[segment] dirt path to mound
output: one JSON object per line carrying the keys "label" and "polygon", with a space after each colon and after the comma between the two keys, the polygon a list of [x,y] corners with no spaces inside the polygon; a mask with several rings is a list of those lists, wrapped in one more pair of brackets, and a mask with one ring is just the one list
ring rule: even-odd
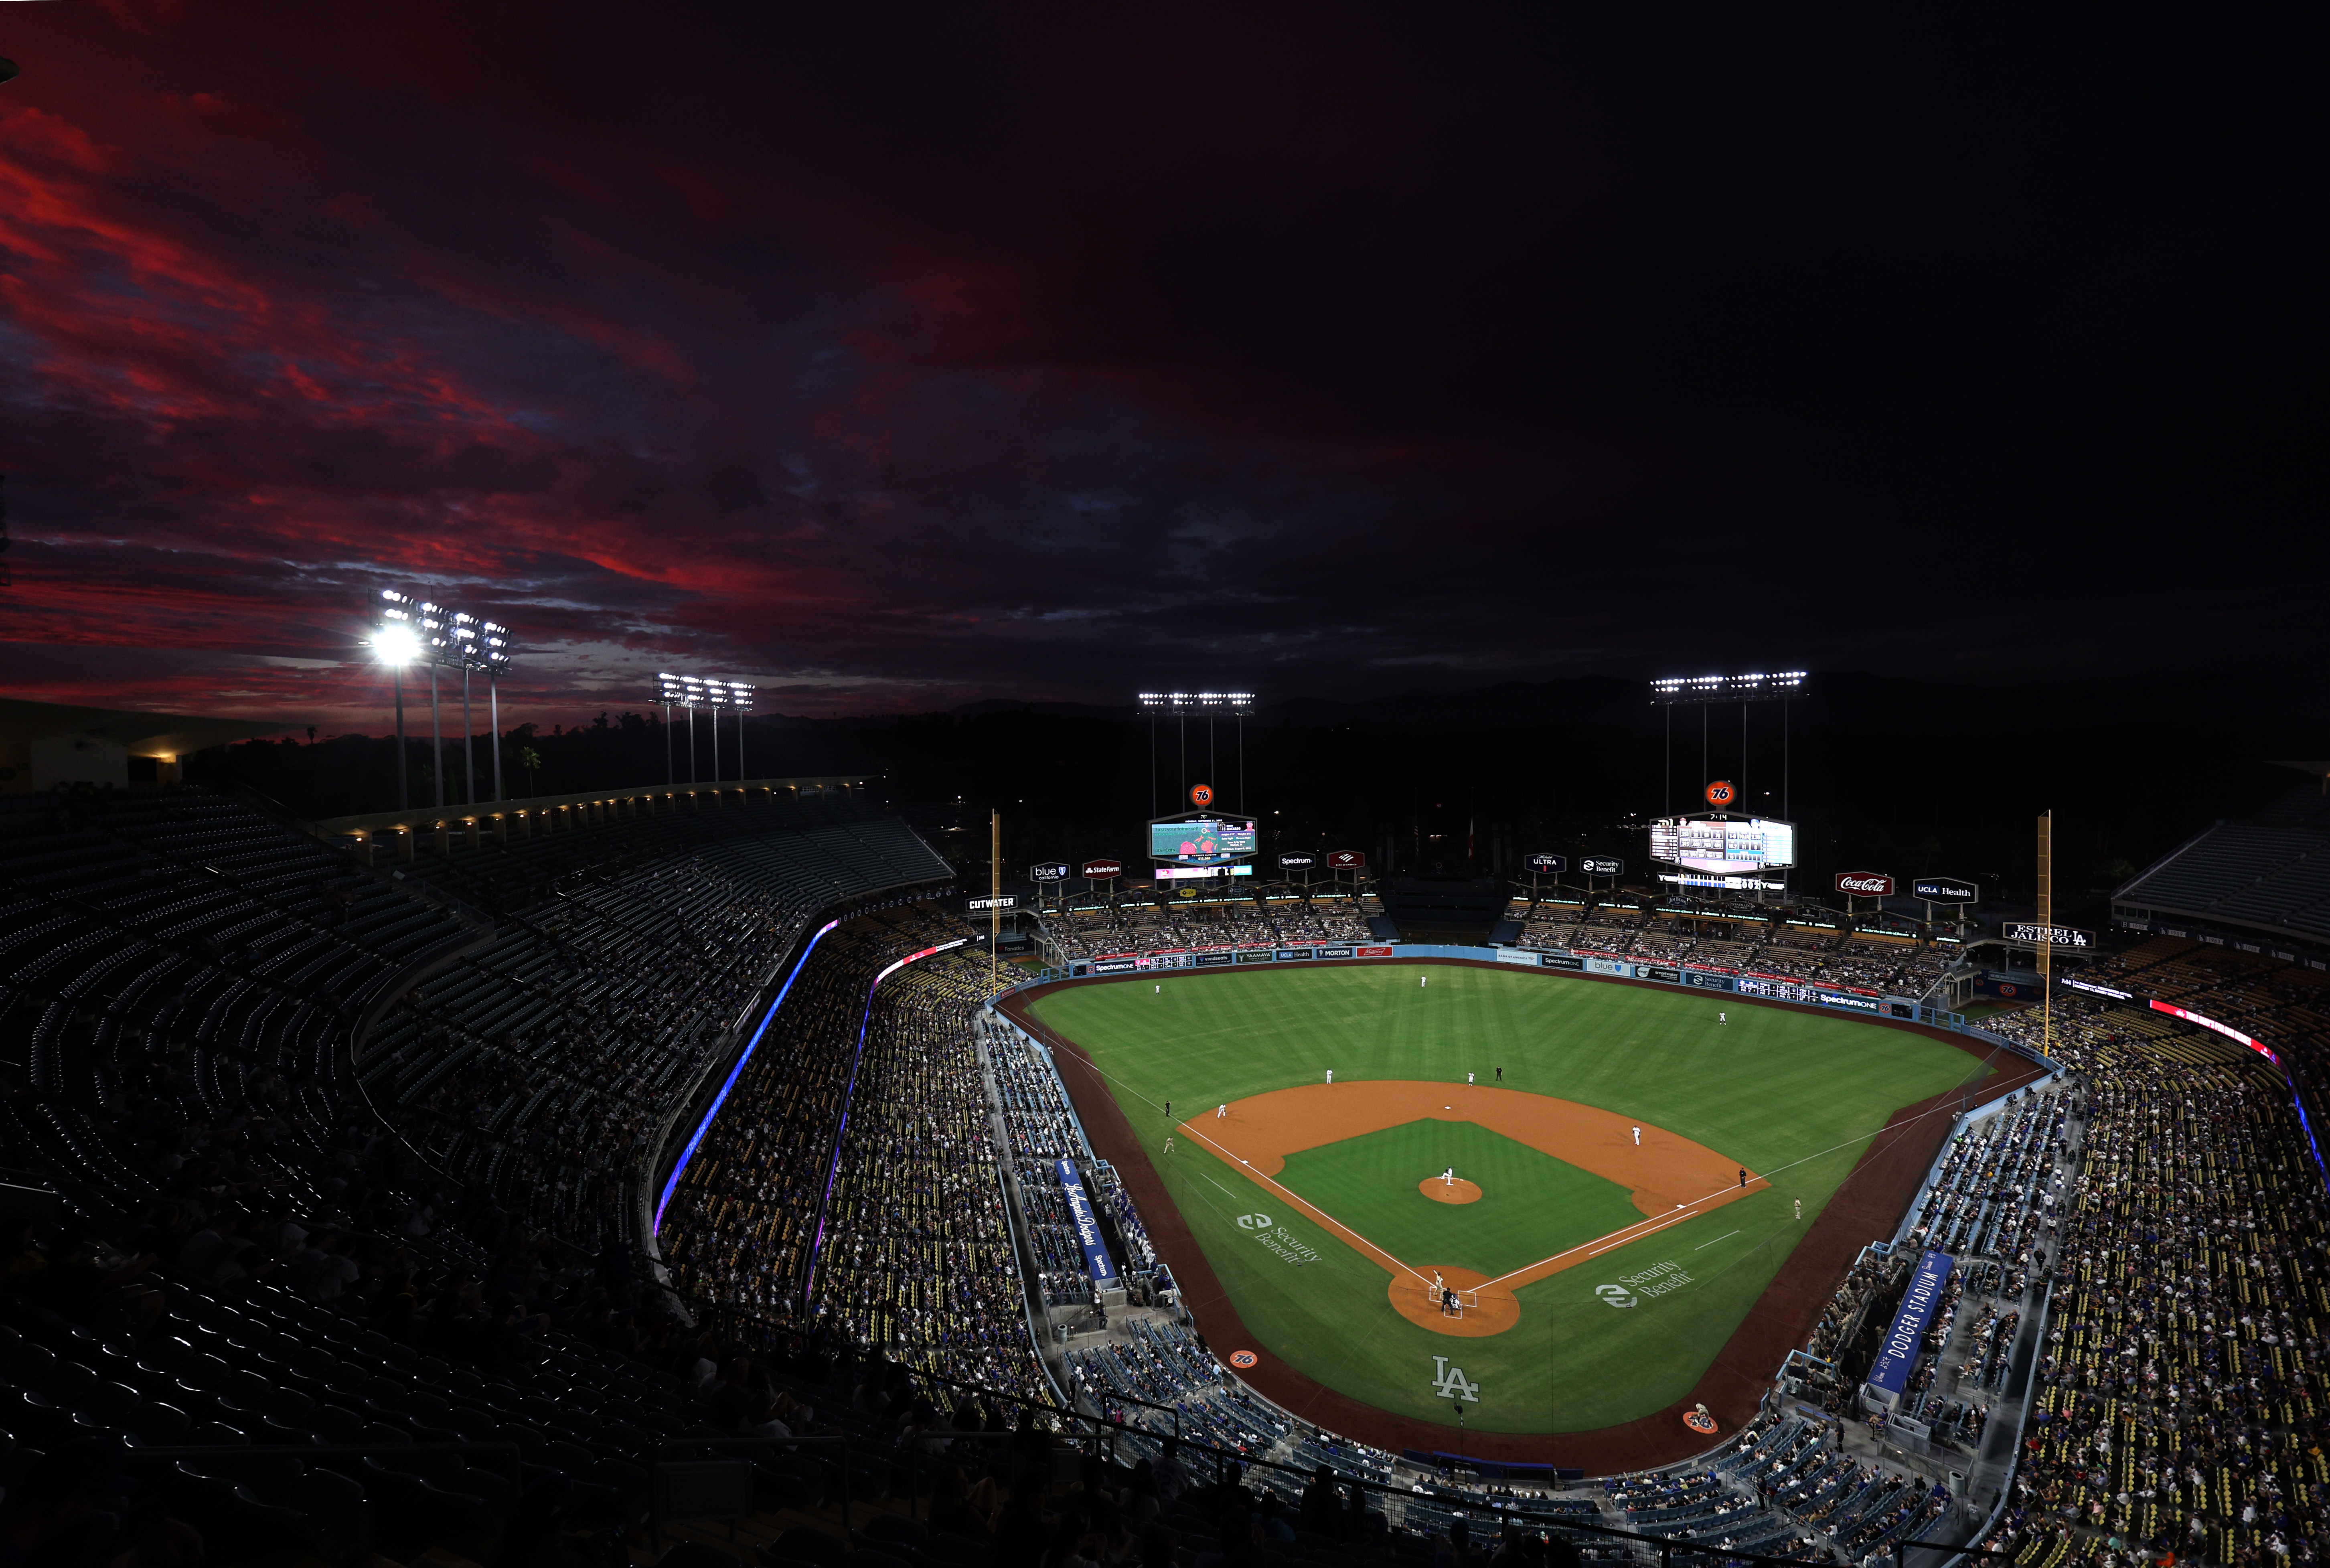
{"label": "dirt path to mound", "polygon": [[[1580,1468],[1597,1476],[1669,1464],[1707,1451],[1717,1440],[1683,1427],[1682,1416],[1697,1403],[1706,1403],[1728,1434],[1751,1420],[1788,1350],[1803,1345],[1854,1258],[1868,1242],[1890,1236],[1953,1126],[1960,1091],[1900,1107],[1891,1117],[1689,1394],[1657,1412],[1596,1431],[1548,1434],[1470,1432],[1462,1440],[1466,1454],[1501,1462]],[[999,1004],[1008,1015],[1050,1045],[1086,1132],[1099,1155],[1115,1164],[1208,1343],[1227,1351],[1255,1344],[1098,1068],[1084,1050],[1037,1018],[1030,1005],[1053,989],[1048,985],[1013,995]],[[1300,1419],[1393,1451],[1453,1452],[1457,1440],[1454,1427],[1399,1414],[1352,1399],[1266,1354],[1236,1376]],[[1996,1071],[1972,1096],[1977,1105],[2045,1077],[2045,1070],[1970,1038],[1929,1026],[1884,1023],[1949,1044]],[[1668,990],[1651,982],[1596,977],[1561,977],[1548,983],[1610,984]],[[1729,1004],[1823,1014],[1823,1008],[1733,996]],[[1495,969],[1503,966],[1469,960],[1430,959],[1406,962]],[[1180,979],[1242,971],[1222,968],[1187,972]],[[1123,983],[1107,978],[1063,984]]]}
{"label": "dirt path to mound", "polygon": [[[1436,1260],[1398,1258],[1277,1181],[1288,1156],[1423,1119],[1474,1124],[1629,1189],[1643,1221],[1483,1282],[1501,1288],[1500,1301],[1511,1308],[1514,1292],[1607,1251],[1766,1188],[1767,1182],[1721,1154],[1682,1136],[1599,1108],[1511,1089],[1424,1081],[1350,1081],[1338,1084],[1305,1084],[1229,1102],[1225,1115],[1196,1116],[1179,1125],[1179,1134],[1211,1149],[1335,1235],[1392,1272],[1397,1303],[1403,1281],[1422,1286]],[[1517,1309],[1467,1320],[1463,1328],[1447,1327],[1436,1311],[1422,1317],[1401,1305],[1402,1313],[1425,1327],[1473,1337],[1513,1326]]]}

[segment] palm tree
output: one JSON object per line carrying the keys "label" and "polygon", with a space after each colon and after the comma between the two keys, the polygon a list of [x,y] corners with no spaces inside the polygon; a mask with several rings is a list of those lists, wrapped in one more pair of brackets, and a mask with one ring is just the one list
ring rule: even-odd
{"label": "palm tree", "polygon": [[516,760],[518,767],[526,772],[528,779],[527,792],[530,798],[535,793],[534,776],[542,764],[542,760],[537,750],[528,746],[519,748]]}

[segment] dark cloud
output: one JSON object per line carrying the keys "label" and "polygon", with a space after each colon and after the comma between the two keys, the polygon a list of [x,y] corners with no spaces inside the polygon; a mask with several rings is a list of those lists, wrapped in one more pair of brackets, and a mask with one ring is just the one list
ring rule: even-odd
{"label": "dark cloud", "polygon": [[1977,677],[2151,661],[2240,668],[2294,647],[2320,574],[2302,546],[2318,504],[2318,309],[2290,174],[2305,53],[2230,18],[2064,40],[1874,19],[1631,14],[1620,24],[1340,9],[1089,11],[262,5],[220,11],[122,5],[21,8],[8,47],[27,70],[0,94],[0,456],[14,477],[11,646],[113,652],[20,661],[14,687],[156,706],[298,703],[352,722],[375,713],[381,682],[355,661],[367,594],[411,578],[518,625],[530,650],[519,699],[553,714],[619,704],[659,664],[755,674],[802,708],[923,705],[999,694],[1102,701],[1160,678],[1225,679],[1316,694],[1701,664],[1841,664]]}

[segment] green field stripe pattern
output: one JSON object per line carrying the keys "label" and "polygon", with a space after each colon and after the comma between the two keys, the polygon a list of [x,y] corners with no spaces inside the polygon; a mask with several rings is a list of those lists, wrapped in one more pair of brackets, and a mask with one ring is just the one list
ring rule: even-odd
{"label": "green field stripe pattern", "polygon": [[[1435,1383],[1435,1356],[1449,1358],[1481,1392],[1463,1417],[1473,1431],[1586,1431],[1648,1415],[1686,1396],[1890,1115],[1902,1105],[1976,1084],[1988,1071],[1948,1044],[1839,1016],[1742,1005],[1728,997],[1488,968],[1372,965],[1233,971],[1066,987],[1038,1000],[1037,1015],[1092,1054],[1256,1343],[1251,1346],[1354,1398],[1398,1413],[1454,1425],[1454,1403]],[[1158,1154],[1173,1125],[1230,1101],[1324,1078],[1493,1082],[1500,1066],[1504,1087],[1592,1104],[1688,1137],[1771,1177],[1771,1188],[1616,1248],[1520,1291],[1521,1322],[1504,1335],[1468,1339],[1439,1335],[1402,1319],[1388,1302],[1388,1271],[1296,1213],[1232,1164],[1184,1139],[1170,1159]],[[1431,1123],[1422,1134],[1397,1128],[1291,1157],[1279,1181],[1403,1261],[1506,1272],[1641,1218],[1613,1184],[1469,1124]],[[1487,1195],[1474,1205],[1436,1205],[1416,1193],[1416,1182],[1453,1163]]]}

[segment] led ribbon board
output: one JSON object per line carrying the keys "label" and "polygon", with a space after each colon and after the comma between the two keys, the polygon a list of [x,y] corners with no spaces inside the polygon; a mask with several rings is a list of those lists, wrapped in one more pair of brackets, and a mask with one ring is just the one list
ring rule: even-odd
{"label": "led ribbon board", "polygon": [[784,1000],[785,996],[818,942],[840,923],[832,920],[816,932],[781,989],[677,1162],[658,1200],[650,1232],[658,1232],[663,1214],[688,1163]]}
{"label": "led ribbon board", "polygon": [[2236,1042],[2257,1053],[2274,1064],[2279,1065],[2279,1058],[2275,1053],[2249,1035],[2215,1020],[2161,1000],[2152,999],[2149,1004],[2150,1008],[2217,1033]]}

